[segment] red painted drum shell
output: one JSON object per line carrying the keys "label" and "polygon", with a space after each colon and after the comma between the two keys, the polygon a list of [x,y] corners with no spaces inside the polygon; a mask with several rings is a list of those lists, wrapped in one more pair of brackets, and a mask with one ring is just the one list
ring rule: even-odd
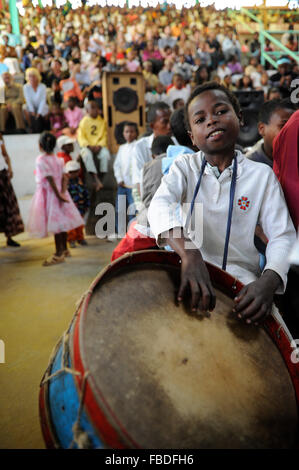
{"label": "red painted drum shell", "polygon": [[[75,320],[71,337],[71,354],[73,367],[82,374],[76,377],[78,389],[82,391],[83,377],[89,370],[88,362],[84,354],[84,342],[83,338],[86,319],[92,296],[96,290],[119,273],[124,268],[133,269],[141,265],[153,265],[180,269],[180,258],[174,253],[156,250],[146,250],[125,255],[109,265],[98,275],[92,283]],[[127,430],[95,382],[94,377],[90,374],[85,383],[84,406],[86,411],[101,440],[110,448],[137,448],[142,447]],[[273,317],[269,317],[264,324],[264,328],[279,350],[288,369],[295,391],[297,403],[299,403],[299,369],[297,365],[292,363],[290,358],[292,351],[289,340],[283,326]],[[243,288],[243,284],[227,273],[215,266],[206,263],[214,286],[220,289],[225,295],[231,299]]]}

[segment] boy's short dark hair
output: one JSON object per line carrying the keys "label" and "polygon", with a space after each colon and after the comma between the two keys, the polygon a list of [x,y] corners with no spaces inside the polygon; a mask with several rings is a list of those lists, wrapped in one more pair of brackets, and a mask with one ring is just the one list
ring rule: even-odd
{"label": "boy's short dark hair", "polygon": [[160,155],[166,153],[167,149],[169,145],[174,145],[174,143],[171,137],[165,135],[161,135],[154,138],[151,149],[153,155]]}
{"label": "boy's short dark hair", "polygon": [[268,101],[264,103],[262,105],[258,115],[258,121],[263,123],[265,124],[269,124],[271,117],[277,110],[282,109],[290,109],[295,111],[297,109],[296,108],[292,102],[288,99],[273,99],[275,100]]}
{"label": "boy's short dark hair", "polygon": [[172,82],[176,76],[177,77],[178,77],[182,79],[183,81],[184,79],[184,78],[182,74],[178,72],[176,74],[175,72],[172,78]]}
{"label": "boy's short dark hair", "polygon": [[177,104],[181,101],[183,101],[182,98],[176,98],[172,103],[172,108],[175,109],[176,109]]}
{"label": "boy's short dark hair", "polygon": [[193,100],[195,98],[205,91],[216,90],[220,90],[225,94],[232,105],[237,116],[239,117],[241,110],[240,104],[238,100],[234,94],[230,90],[214,81],[210,81],[196,87],[191,94],[185,106],[185,124],[188,131],[192,130],[191,129],[189,121],[188,110],[190,104]]}
{"label": "boy's short dark hair", "polygon": [[175,110],[172,114],[170,118],[170,124],[172,132],[174,136],[177,140],[179,144],[188,147],[192,147],[192,142],[187,131],[186,124],[185,126],[184,112],[184,108],[180,108],[180,109]]}
{"label": "boy's short dark hair", "polygon": [[99,102],[98,104],[97,100],[93,99],[89,99],[87,102],[87,108],[90,104],[94,103],[100,110]]}
{"label": "boy's short dark hair", "polygon": [[170,109],[169,105],[166,103],[161,101],[153,104],[150,107],[147,114],[147,120],[149,124],[153,123],[156,119],[157,116],[156,115],[159,110],[165,111],[169,111]]}
{"label": "boy's short dark hair", "polygon": [[127,121],[125,121],[123,125],[123,131],[125,127],[125,126],[134,127],[138,137],[139,134],[139,131],[138,126],[135,122]]}
{"label": "boy's short dark hair", "polygon": [[277,87],[270,87],[268,90],[267,95],[267,99],[269,99],[271,93],[279,93],[280,97],[281,96],[281,92],[280,91]]}

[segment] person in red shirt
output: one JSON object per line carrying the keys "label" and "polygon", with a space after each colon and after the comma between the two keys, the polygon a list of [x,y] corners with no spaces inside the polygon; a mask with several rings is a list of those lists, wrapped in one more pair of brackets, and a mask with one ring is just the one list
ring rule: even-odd
{"label": "person in red shirt", "polygon": [[67,162],[72,161],[72,158],[70,154],[74,151],[74,144],[75,140],[67,136],[63,135],[57,139],[57,145],[60,150],[56,155],[64,160],[64,164],[65,166]]}
{"label": "person in red shirt", "polygon": [[[291,218],[298,233],[299,219],[299,118],[299,110],[297,110],[290,118],[273,141],[273,169],[282,187]],[[298,293],[299,277],[298,268],[291,266],[288,275],[288,280],[285,292],[283,296],[277,296],[277,301],[279,309],[282,314],[285,321],[294,338],[299,338],[299,298]],[[277,213],[278,221],[280,215]]]}
{"label": "person in red shirt", "polygon": [[297,110],[291,117],[274,140],[273,145],[273,169],[282,187],[288,208],[296,230],[298,231],[299,221],[299,147],[299,110]]}

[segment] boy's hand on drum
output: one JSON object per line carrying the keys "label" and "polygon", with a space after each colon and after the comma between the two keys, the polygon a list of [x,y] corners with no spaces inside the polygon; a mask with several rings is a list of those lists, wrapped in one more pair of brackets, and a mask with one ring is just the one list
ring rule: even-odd
{"label": "boy's hand on drum", "polygon": [[271,270],[266,270],[262,276],[257,280],[245,286],[235,298],[235,305],[233,312],[237,313],[239,318],[243,319],[248,323],[252,323],[257,324],[261,322],[271,313],[274,294],[281,282],[281,279],[277,273]]}
{"label": "boy's hand on drum", "polygon": [[191,307],[192,311],[197,311],[197,309],[211,311],[215,308],[216,302],[216,297],[212,285],[208,271],[199,250],[186,250],[184,254],[181,258],[182,262],[181,269],[181,282],[178,294],[178,302],[182,301],[183,294],[189,284],[191,290]]}

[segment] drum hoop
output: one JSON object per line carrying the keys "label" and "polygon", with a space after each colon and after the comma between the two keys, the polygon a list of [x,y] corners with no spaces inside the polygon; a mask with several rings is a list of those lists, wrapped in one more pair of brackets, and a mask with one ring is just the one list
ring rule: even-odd
{"label": "drum hoop", "polygon": [[[145,250],[126,254],[111,263],[98,274],[92,283],[78,313],[74,327],[72,356],[74,368],[81,373],[75,378],[80,392],[82,388],[83,376],[88,369],[82,348],[84,321],[90,300],[96,286],[102,281],[106,280],[125,266],[150,263],[155,264],[160,264],[164,266],[179,267],[180,259],[176,253],[159,250]],[[89,416],[96,417],[96,420],[92,419],[92,423],[100,436],[105,436],[105,442],[109,447],[121,449],[128,448],[140,448],[141,446],[136,443],[111,409],[101,391],[90,374],[86,381],[84,407]],[[296,398],[298,415],[299,417],[299,367],[291,361],[291,345],[283,326],[271,314],[264,323],[263,328],[270,337],[282,356],[292,380]],[[213,282],[220,291],[232,298],[245,286],[240,281],[218,267],[207,262],[206,265]],[[99,404],[100,396],[102,409]]]}
{"label": "drum hoop", "polygon": [[56,449],[61,447],[55,433],[54,426],[51,417],[48,397],[49,389],[48,390],[49,384],[47,383],[40,387],[39,396],[39,413],[40,423],[44,440],[46,445],[46,449]]}
{"label": "drum hoop", "polygon": [[[39,397],[39,415],[42,432],[47,449],[57,449],[61,448],[58,437],[57,437],[51,414],[49,402],[49,381],[45,381],[43,384],[43,378],[40,386]],[[62,344],[62,339],[60,339],[55,348],[56,352],[58,351],[58,347]],[[44,376],[45,377],[48,373],[48,368]],[[53,355],[52,353],[51,359],[53,359]],[[50,365],[52,365],[50,360]]]}

